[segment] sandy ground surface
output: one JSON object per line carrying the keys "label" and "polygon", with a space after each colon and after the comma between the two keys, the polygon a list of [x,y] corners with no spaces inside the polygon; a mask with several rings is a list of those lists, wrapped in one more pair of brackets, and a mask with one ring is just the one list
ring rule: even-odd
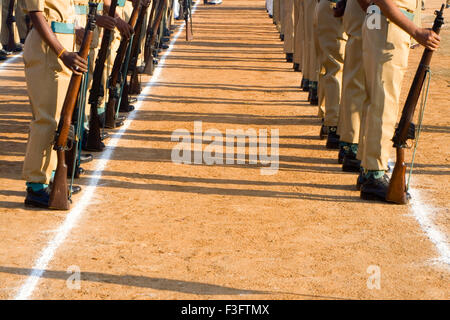
{"label": "sandy ground surface", "polygon": [[[93,196],[80,218],[47,266],[31,297],[35,299],[293,299],[449,298],[450,267],[439,260],[440,253],[417,221],[414,209],[425,207],[435,228],[447,237],[443,245],[449,246],[450,223],[448,189],[450,132],[448,111],[450,70],[450,30],[447,24],[443,31],[444,46],[433,60],[433,78],[424,129],[418,152],[413,187],[420,195],[421,201],[408,206],[399,206],[361,201],[355,187],[356,175],[343,173],[337,163],[337,152],[326,150],[318,135],[320,122],[316,115],[318,110],[306,103],[306,94],[298,90],[301,74],[293,71],[291,64],[286,63],[276,29],[263,8],[264,1],[225,0],[222,6],[199,6],[194,18],[195,40],[187,44],[182,34],[167,59],[160,76],[142,98],[143,102],[133,121],[117,143]],[[13,298],[28,277],[34,263],[69,213],[23,208],[24,182],[20,178],[30,117],[21,57],[0,67],[0,299]],[[210,165],[204,164],[176,164],[171,161],[171,151],[178,142],[171,141],[171,133],[179,128],[194,132],[194,121],[202,121],[203,130],[216,129],[224,133],[229,129],[279,129],[279,172],[273,175],[261,175],[261,164]],[[368,289],[369,266],[378,266],[381,272],[381,289]],[[67,288],[68,269],[76,265],[81,271],[81,288]],[[86,188],[101,157],[98,153],[95,161],[84,166],[88,173],[77,182]],[[411,51],[411,61],[404,92],[408,87],[423,49]],[[439,1],[427,1],[424,22],[432,21],[432,9],[438,7]],[[86,200],[86,193],[74,197],[74,206]]]}

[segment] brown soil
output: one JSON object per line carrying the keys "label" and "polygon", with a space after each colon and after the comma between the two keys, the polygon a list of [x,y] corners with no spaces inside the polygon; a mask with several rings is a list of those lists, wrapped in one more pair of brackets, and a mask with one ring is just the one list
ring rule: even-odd
{"label": "brown soil", "polygon": [[[450,298],[448,265],[433,262],[440,256],[412,214],[411,207],[361,201],[355,187],[356,175],[343,173],[336,161],[337,152],[326,150],[318,137],[320,121],[316,116],[318,110],[306,103],[306,94],[298,89],[301,76],[286,62],[276,30],[263,8],[264,1],[227,0],[220,6],[199,6],[194,18],[195,41],[185,43],[183,33],[168,57],[161,76],[143,99],[143,103],[134,120],[119,142],[101,177],[93,199],[66,240],[58,249],[33,294],[33,299],[295,299]],[[11,298],[27,278],[35,261],[68,213],[62,212],[24,209],[24,182],[20,178],[30,116],[23,71],[23,62],[19,59],[0,70],[0,298]],[[450,234],[448,187],[450,130],[450,117],[447,112],[449,90],[450,32],[447,24],[443,32],[444,46],[433,59],[433,78],[423,134],[419,146],[413,185],[421,193],[424,203],[434,208],[433,222],[444,234]],[[178,165],[171,162],[172,131],[183,128],[193,133],[193,121],[203,121],[203,131],[214,128],[224,132],[228,129],[280,129],[280,171],[274,175],[261,175],[258,165]],[[67,269],[72,265],[80,266],[82,281],[80,291],[66,287]],[[371,264],[381,267],[381,290],[367,289],[367,269]],[[410,71],[405,82],[406,92],[423,49],[411,51]],[[86,187],[98,161],[84,165],[88,173],[77,183]],[[441,2],[432,0],[427,2],[428,14]],[[82,194],[74,197],[74,204],[84,200]]]}

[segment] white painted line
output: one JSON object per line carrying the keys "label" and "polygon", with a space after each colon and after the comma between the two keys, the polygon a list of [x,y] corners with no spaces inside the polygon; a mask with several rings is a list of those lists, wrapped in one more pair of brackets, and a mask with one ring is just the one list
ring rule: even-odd
{"label": "white painted line", "polygon": [[[183,24],[172,40],[169,47],[161,58],[158,65],[151,79],[146,85],[143,91],[139,96],[135,109],[118,132],[114,134],[98,162],[94,172],[87,187],[85,187],[79,201],[74,208],[70,210],[64,221],[55,231],[55,236],[51,239],[34,264],[31,273],[25,282],[18,290],[18,292],[14,298],[16,300],[25,300],[30,299],[38,283],[54,256],[56,251],[66,239],[68,235],[75,226],[85,211],[95,192],[103,171],[106,167],[117,145],[119,140],[128,128],[135,117],[142,104],[144,97],[148,95],[151,88],[161,75],[162,69],[165,63],[166,56],[170,54],[174,45],[184,28]],[[199,2],[197,1],[193,9],[193,14]]]}
{"label": "white painted line", "polygon": [[[450,267],[450,251],[449,242],[447,238],[433,222],[432,217],[437,210],[432,205],[426,205],[421,196],[420,191],[410,187],[408,192],[410,193],[412,199],[410,201],[410,210],[423,231],[433,244],[436,246],[439,256],[436,260],[446,264]],[[389,158],[388,163],[391,168],[390,172],[391,174],[396,162]]]}
{"label": "white painted line", "polygon": [[9,56],[9,58],[2,63],[0,65],[0,71],[1,71],[7,67],[9,65],[15,62],[20,57],[22,57],[23,53],[22,51],[20,54],[17,54],[13,56]]}
{"label": "white painted line", "polygon": [[439,254],[437,261],[447,264],[448,267],[450,267],[450,249],[449,242],[445,235],[439,229],[434,223],[432,217],[436,211],[436,209],[429,205],[424,204],[421,198],[420,192],[416,189],[410,188],[409,192],[412,198],[411,200],[410,207],[413,215],[418,222],[421,228],[427,236],[436,247]]}

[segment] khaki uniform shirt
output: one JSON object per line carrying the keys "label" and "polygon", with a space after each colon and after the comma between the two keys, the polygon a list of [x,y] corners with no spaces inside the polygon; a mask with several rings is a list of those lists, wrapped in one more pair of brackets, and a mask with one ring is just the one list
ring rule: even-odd
{"label": "khaki uniform shirt", "polygon": [[47,21],[54,21],[66,23],[74,23],[75,13],[73,0],[25,0],[25,8],[27,12],[39,11],[43,12],[45,17]]}

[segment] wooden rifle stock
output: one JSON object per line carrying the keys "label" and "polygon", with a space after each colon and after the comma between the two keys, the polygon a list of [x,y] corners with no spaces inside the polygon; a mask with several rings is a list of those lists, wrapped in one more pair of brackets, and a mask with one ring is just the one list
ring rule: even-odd
{"label": "wooden rifle stock", "polygon": [[[120,94],[117,88],[119,81],[119,77],[121,72],[121,68],[125,58],[127,51],[128,46],[130,41],[124,38],[121,41],[113,66],[113,67],[109,81],[109,90],[108,101],[106,105],[105,114],[105,128],[116,128],[116,114],[117,102]],[[129,24],[134,30],[140,9],[140,4],[137,4],[133,9],[129,22]]]}
{"label": "wooden rifle stock", "polygon": [[154,23],[149,28],[147,32],[145,46],[149,53],[147,57],[145,57],[145,62],[144,73],[152,75],[154,66],[153,65],[153,61],[154,53],[156,50],[156,42],[158,35],[158,31],[160,27],[162,20],[166,4],[167,4],[167,0],[158,0],[158,6],[156,10],[157,14]]}
{"label": "wooden rifle stock", "polygon": [[7,51],[13,51],[16,47],[15,39],[14,34],[14,22],[16,21],[14,16],[14,12],[15,0],[10,0],[9,3],[8,10],[8,14],[6,20],[6,25],[8,28],[8,42],[6,48]]}
{"label": "wooden rifle stock", "polygon": [[141,89],[138,77],[137,62],[140,51],[140,41],[142,30],[143,23],[149,6],[149,2],[142,2],[142,7],[137,20],[134,32],[135,34],[132,45],[130,62],[129,71],[132,71],[132,73],[128,89],[131,94],[139,94],[141,91]]}
{"label": "wooden rifle stock", "polygon": [[[61,117],[58,125],[58,129],[56,135],[54,148],[57,152],[57,166],[50,194],[49,207],[58,210],[68,210],[70,207],[68,196],[67,173],[67,167],[65,157],[65,153],[71,125],[73,113],[75,108],[82,79],[82,75],[72,74],[68,89],[61,112]],[[86,59],[88,55],[93,36],[93,32],[95,28],[95,18],[97,10],[97,3],[90,3],[88,19],[82,43],[79,54],[82,58]]]}
{"label": "wooden rifle stock", "polygon": [[[103,73],[113,33],[112,30],[104,29],[101,45],[96,61],[94,70],[92,86],[90,92],[89,102],[90,106],[89,131],[86,148],[91,151],[101,151],[104,149],[104,145],[101,140],[100,121],[97,108],[101,99],[104,95],[102,81]],[[112,0],[108,15],[114,18],[118,1],[119,0]]]}
{"label": "wooden rifle stock", "polygon": [[[387,201],[399,204],[407,204],[407,194],[405,178],[406,166],[404,162],[404,150],[407,146],[407,142],[411,125],[419,98],[422,91],[423,85],[428,72],[433,53],[434,52],[426,48],[424,51],[413,81],[403,109],[401,118],[392,140],[396,149],[397,157],[396,162],[390,182],[386,199]],[[445,5],[443,4],[440,11],[436,11],[436,18],[432,28],[435,33],[439,34],[444,21],[443,16]]]}

